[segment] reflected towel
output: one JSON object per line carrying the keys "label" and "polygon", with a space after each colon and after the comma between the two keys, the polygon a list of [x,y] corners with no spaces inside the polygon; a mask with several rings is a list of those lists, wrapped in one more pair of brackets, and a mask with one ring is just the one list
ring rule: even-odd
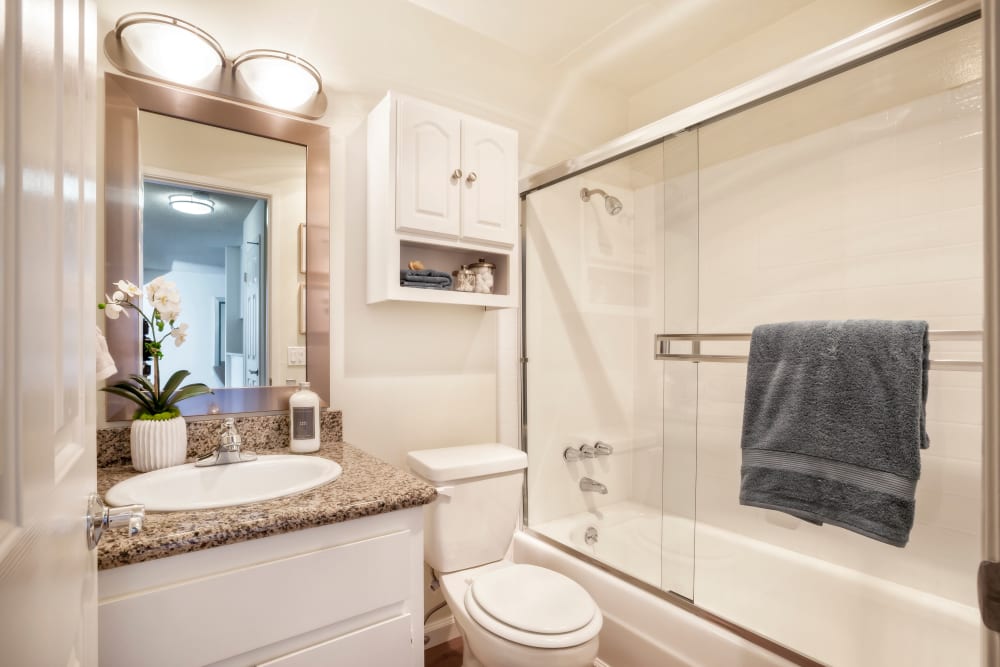
{"label": "reflected towel", "polygon": [[444,272],[425,269],[421,270],[400,270],[400,282],[401,286],[443,289],[449,289],[452,284],[452,279],[451,275]]}
{"label": "reflected towel", "polygon": [[920,474],[920,449],[929,446],[924,424],[929,350],[926,321],[850,320],[782,323],[757,326],[752,333],[748,366],[742,439],[741,504],[778,510],[814,523],[831,523],[895,546],[905,546],[913,524],[915,487]]}
{"label": "reflected towel", "polygon": [[96,327],[96,378],[98,381],[106,379],[118,372],[114,361],[110,354],[106,340],[102,332],[99,327]]}

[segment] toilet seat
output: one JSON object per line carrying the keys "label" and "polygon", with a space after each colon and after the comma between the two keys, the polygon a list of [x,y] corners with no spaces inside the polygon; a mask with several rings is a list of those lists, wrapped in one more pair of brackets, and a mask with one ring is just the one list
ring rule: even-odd
{"label": "toilet seat", "polygon": [[488,631],[507,640],[526,646],[549,649],[565,648],[585,643],[597,635],[603,622],[600,611],[588,593],[576,582],[556,572],[535,566],[519,564],[487,572],[473,579],[464,596],[465,607],[474,621]]}

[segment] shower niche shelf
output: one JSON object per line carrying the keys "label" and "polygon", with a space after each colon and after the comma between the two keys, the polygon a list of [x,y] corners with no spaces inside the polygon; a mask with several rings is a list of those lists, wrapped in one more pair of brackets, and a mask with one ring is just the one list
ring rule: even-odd
{"label": "shower niche shelf", "polygon": [[[517,306],[518,262],[517,134],[513,131],[430,103],[390,92],[369,114],[366,124],[353,134],[348,147],[351,163],[366,165],[363,175],[355,171],[348,187],[357,216],[365,219],[367,242],[367,303],[406,301],[507,308]],[[493,294],[400,286],[400,273],[413,261],[420,261],[426,268],[450,273],[482,259],[495,265]]]}

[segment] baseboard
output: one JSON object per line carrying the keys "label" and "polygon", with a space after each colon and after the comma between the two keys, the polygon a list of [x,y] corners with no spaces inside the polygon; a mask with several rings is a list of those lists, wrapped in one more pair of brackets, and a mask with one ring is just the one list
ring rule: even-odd
{"label": "baseboard", "polygon": [[429,638],[423,647],[426,649],[444,643],[460,636],[458,628],[453,616],[448,616],[426,624],[424,628],[424,635]]}

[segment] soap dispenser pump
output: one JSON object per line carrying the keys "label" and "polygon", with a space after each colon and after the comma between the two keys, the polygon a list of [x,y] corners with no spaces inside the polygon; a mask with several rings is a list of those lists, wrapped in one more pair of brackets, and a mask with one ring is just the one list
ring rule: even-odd
{"label": "soap dispenser pump", "polygon": [[320,447],[320,434],[319,421],[320,403],[319,396],[310,390],[310,382],[300,382],[298,390],[289,397],[290,425],[290,448],[292,452],[301,453],[316,452]]}

